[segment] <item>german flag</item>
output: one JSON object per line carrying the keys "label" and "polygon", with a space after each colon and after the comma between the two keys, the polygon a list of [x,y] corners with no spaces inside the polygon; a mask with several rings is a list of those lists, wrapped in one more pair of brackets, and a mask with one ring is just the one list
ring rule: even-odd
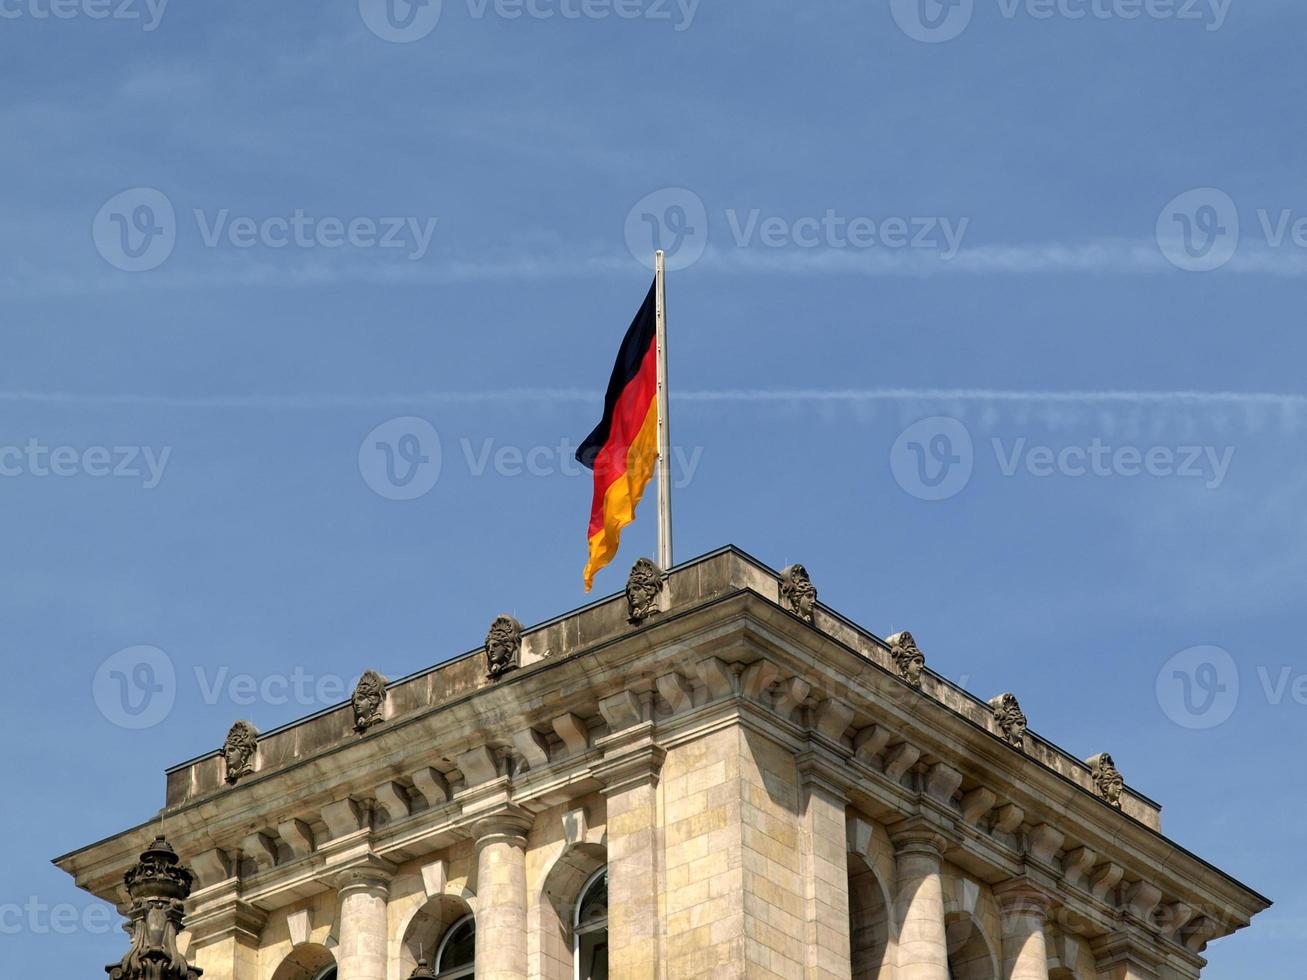
{"label": "german flag", "polygon": [[590,592],[596,573],[610,562],[618,550],[621,530],[634,520],[635,510],[654,471],[658,453],[658,416],[656,318],[657,286],[656,280],[623,339],[606,393],[603,418],[577,451],[576,460],[594,472],[594,491],[589,528],[589,556],[584,573],[585,590]]}

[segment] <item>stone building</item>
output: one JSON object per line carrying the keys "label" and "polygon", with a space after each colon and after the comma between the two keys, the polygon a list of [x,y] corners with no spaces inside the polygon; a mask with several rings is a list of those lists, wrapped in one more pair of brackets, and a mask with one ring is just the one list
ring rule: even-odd
{"label": "stone building", "polygon": [[[369,670],[351,702],[265,734],[238,722],[223,749],[167,771],[167,836],[195,879],[170,883],[173,927],[151,918],[142,883],[160,879],[133,866],[169,867],[171,849],[153,840],[159,818],[57,860],[82,888],[123,906],[137,926],[133,950],[157,949],[164,980],[202,973],[204,980],[404,980],[410,976],[640,980],[711,977],[931,980],[1178,980],[1200,976],[1206,944],[1247,925],[1268,901],[1161,835],[1159,805],[1125,785],[1108,754],[1083,762],[1030,732],[1014,695],[980,701],[930,671],[910,633],[880,639],[823,606],[801,565],[778,573],[729,547],[664,574],[644,560],[635,567],[627,593],[525,631],[510,616],[496,619],[483,649],[393,683]],[[168,929],[181,930],[185,921],[171,962]],[[116,976],[133,980],[138,954]]]}

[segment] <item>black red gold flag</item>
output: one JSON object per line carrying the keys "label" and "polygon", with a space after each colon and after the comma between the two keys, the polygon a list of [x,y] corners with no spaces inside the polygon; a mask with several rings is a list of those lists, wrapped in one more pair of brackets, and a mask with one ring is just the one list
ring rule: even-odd
{"label": "black red gold flag", "polygon": [[656,282],[625,334],[608,386],[602,419],[575,454],[580,463],[594,471],[594,492],[589,527],[589,555],[584,574],[586,592],[591,590],[596,573],[611,561],[618,549],[622,529],[634,520],[636,508],[653,474],[658,456],[657,349],[656,335]]}

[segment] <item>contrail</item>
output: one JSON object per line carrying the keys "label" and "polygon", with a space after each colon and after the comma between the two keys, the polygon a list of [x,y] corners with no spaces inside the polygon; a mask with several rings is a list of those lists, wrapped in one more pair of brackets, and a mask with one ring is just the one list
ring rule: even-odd
{"label": "contrail", "polygon": [[[1260,408],[1295,410],[1307,407],[1307,394],[1289,393],[1185,390],[1011,390],[976,388],[925,388],[881,387],[874,388],[686,389],[671,392],[675,402],[754,402],[792,404],[816,403],[935,402],[997,404],[1211,407]],[[400,408],[424,405],[507,403],[594,403],[600,395],[597,389],[565,388],[509,388],[483,391],[418,391],[405,393],[347,394],[286,394],[212,395],[108,394],[19,390],[0,392],[0,402],[77,407],[158,407],[184,409],[292,410]]]}

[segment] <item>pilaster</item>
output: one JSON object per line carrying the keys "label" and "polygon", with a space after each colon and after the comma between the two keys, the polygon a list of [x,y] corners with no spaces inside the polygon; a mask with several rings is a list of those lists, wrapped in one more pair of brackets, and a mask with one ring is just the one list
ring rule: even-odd
{"label": "pilaster", "polygon": [[657,787],[666,752],[654,742],[653,725],[644,721],[600,741],[605,756],[594,772],[603,783],[607,804],[609,915],[609,969],[612,980],[654,980],[659,974],[661,946],[660,892],[663,879],[662,838],[658,808]]}
{"label": "pilaster", "polygon": [[811,980],[851,980],[851,962],[846,817],[848,783],[847,768],[838,757],[822,749],[813,749],[796,758],[800,787],[800,811],[806,950],[805,976]]}

